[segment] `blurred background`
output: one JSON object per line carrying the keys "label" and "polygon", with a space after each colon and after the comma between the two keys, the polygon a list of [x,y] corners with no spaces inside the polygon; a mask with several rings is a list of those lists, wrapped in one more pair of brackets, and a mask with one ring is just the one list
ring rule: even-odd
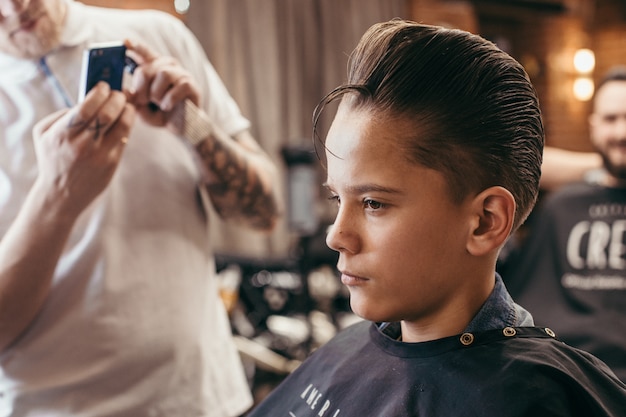
{"label": "blurred background", "polygon": [[[247,117],[252,121],[252,133],[284,170],[285,198],[289,198],[290,163],[283,154],[286,148],[309,148],[311,144],[311,117],[314,107],[322,97],[345,79],[347,56],[365,30],[374,22],[400,17],[422,22],[460,28],[479,34],[495,42],[524,65],[537,89],[541,102],[549,145],[574,150],[591,150],[588,138],[587,119],[594,82],[611,66],[626,63],[626,1],[621,0],[206,0],[86,0],[85,3],[107,7],[160,9],[176,16],[186,23],[198,37],[215,67]],[[219,236],[217,251],[225,254],[265,259],[288,257],[304,228],[306,233],[318,223],[323,225],[329,217],[324,196],[315,195],[312,200],[313,207],[297,207],[311,212],[291,214],[271,237],[240,230],[235,226],[217,224],[213,229]],[[305,180],[301,174],[296,181]]]}
{"label": "blurred background", "polygon": [[[548,145],[573,150],[590,151],[587,122],[594,85],[610,66],[626,63],[626,1],[622,0],[84,0],[85,3],[106,7],[159,9],[177,16],[195,33],[213,64],[242,110],[252,123],[252,133],[282,169],[284,197],[289,213],[271,236],[243,230],[214,220],[212,228],[224,292],[241,352],[250,359],[250,379],[259,397],[310,352],[355,318],[350,314],[346,296],[334,275],[335,256],[324,245],[325,231],[334,214],[320,185],[325,175],[312,148],[312,111],[321,98],[344,80],[348,55],[367,28],[373,23],[399,17],[426,23],[461,28],[488,38],[523,64],[537,89],[543,111]],[[322,129],[329,126],[330,120],[322,119]]]}

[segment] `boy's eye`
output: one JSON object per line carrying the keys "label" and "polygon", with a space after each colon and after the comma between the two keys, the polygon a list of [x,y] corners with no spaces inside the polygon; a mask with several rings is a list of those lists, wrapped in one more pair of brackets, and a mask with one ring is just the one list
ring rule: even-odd
{"label": "boy's eye", "polygon": [[384,204],[374,200],[368,199],[366,200],[364,200],[364,204],[366,207],[367,208],[371,209],[376,210],[380,209],[384,207]]}
{"label": "boy's eye", "polygon": [[340,200],[339,196],[335,195],[331,195],[333,196],[328,197],[328,200],[332,202],[333,202],[338,205],[340,204]]}

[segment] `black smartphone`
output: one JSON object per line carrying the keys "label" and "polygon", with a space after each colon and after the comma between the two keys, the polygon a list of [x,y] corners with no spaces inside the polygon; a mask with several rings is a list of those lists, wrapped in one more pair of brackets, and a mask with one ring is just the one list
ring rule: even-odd
{"label": "black smartphone", "polygon": [[126,47],[120,42],[108,43],[92,44],[84,51],[81,74],[79,97],[79,101],[82,101],[89,90],[95,86],[100,81],[106,81],[113,89],[121,91],[124,75],[126,63]]}

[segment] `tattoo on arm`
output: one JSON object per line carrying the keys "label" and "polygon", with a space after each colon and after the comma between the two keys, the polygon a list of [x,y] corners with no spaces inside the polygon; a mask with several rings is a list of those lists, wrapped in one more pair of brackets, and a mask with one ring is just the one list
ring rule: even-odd
{"label": "tattoo on arm", "polygon": [[227,148],[217,141],[205,140],[199,144],[197,148],[202,160],[216,178],[217,182],[207,186],[218,213],[225,218],[241,216],[247,218],[251,225],[261,228],[266,228],[272,225],[278,210],[274,199],[271,193],[265,191],[257,175],[253,173],[248,163],[245,159],[232,154]]}

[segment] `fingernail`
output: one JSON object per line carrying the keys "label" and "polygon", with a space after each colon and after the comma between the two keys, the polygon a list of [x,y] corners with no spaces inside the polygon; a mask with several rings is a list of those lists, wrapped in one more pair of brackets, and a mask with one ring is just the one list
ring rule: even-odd
{"label": "fingernail", "polygon": [[162,111],[166,112],[170,110],[172,106],[170,101],[166,99],[166,100],[161,101],[158,105],[161,111]]}

